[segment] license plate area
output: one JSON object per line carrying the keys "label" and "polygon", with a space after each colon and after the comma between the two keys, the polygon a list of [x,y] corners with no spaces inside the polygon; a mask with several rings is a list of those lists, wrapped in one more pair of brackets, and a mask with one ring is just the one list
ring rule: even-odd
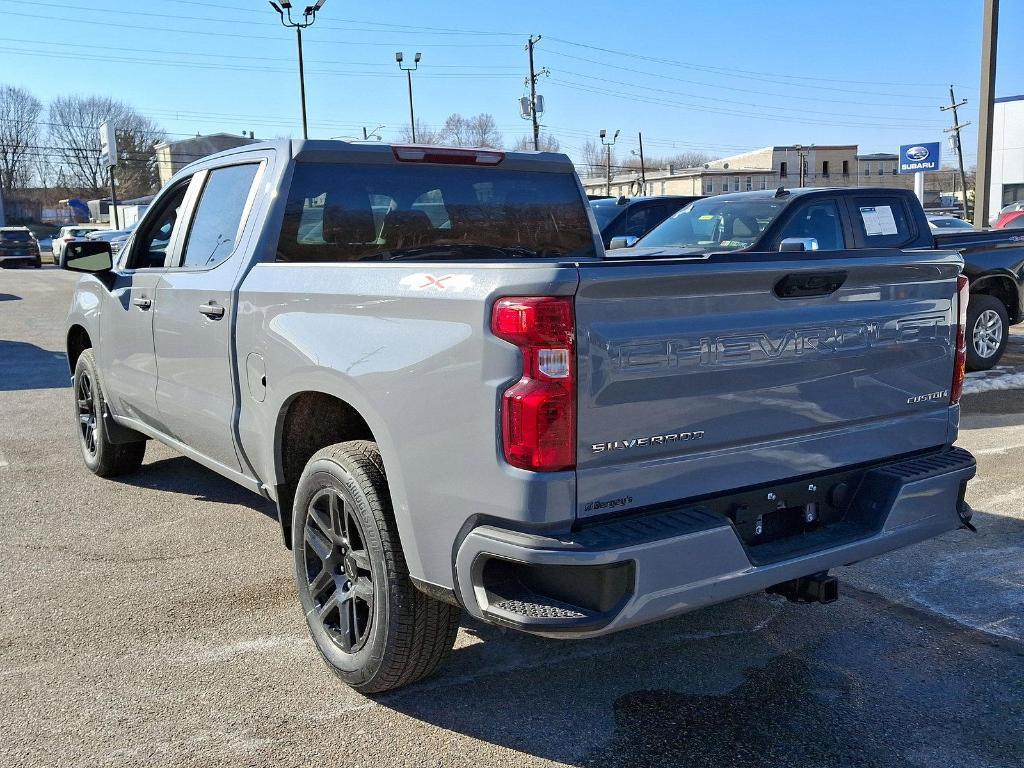
{"label": "license plate area", "polygon": [[843,520],[864,474],[861,470],[832,474],[821,478],[792,482],[744,492],[709,503],[715,510],[731,520],[744,544],[752,548],[818,531]]}

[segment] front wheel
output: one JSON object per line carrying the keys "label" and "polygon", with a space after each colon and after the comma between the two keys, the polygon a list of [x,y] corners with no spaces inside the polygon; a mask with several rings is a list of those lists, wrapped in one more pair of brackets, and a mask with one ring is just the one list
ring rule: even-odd
{"label": "front wheel", "polygon": [[397,532],[382,462],[375,442],[351,441],[324,448],[309,460],[299,481],[295,495],[292,536],[296,578],[300,602],[314,642],[329,667],[341,680],[362,693],[378,693],[407,685],[433,673],[449,655],[458,629],[459,609],[420,592],[412,585]]}
{"label": "front wheel", "polygon": [[141,466],[146,448],[145,440],[127,443],[114,443],[109,440],[102,415],[105,410],[105,399],[99,380],[93,350],[87,349],[80,354],[76,364],[74,380],[76,427],[83,460],[89,470],[102,477],[110,477],[135,471]]}
{"label": "front wheel", "polygon": [[984,294],[971,294],[969,298],[967,317],[967,368],[972,371],[988,370],[998,363],[1005,349],[1008,340],[1009,318],[1005,305],[998,298]]}

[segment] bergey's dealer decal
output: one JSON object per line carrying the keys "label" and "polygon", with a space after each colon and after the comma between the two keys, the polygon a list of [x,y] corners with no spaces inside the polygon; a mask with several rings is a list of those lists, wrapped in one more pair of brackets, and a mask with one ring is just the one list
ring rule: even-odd
{"label": "bergey's dealer decal", "polygon": [[472,287],[473,281],[472,275],[466,274],[458,274],[434,275],[426,273],[415,273],[404,277],[399,284],[412,291],[445,291],[462,292]]}

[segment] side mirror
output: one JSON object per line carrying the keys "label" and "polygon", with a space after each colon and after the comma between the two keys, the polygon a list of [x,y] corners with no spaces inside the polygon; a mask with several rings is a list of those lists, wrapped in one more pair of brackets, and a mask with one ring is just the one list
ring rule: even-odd
{"label": "side mirror", "polygon": [[789,237],[782,240],[779,247],[779,252],[796,252],[813,251],[818,250],[818,244],[816,238],[810,237]]}
{"label": "side mirror", "polygon": [[112,271],[113,259],[110,242],[97,240],[71,242],[67,244],[63,262],[63,268],[70,271],[89,273],[100,273]]}
{"label": "side mirror", "polygon": [[624,236],[618,236],[611,238],[608,250],[624,248],[630,248],[636,245],[639,240],[638,236],[626,235]]}

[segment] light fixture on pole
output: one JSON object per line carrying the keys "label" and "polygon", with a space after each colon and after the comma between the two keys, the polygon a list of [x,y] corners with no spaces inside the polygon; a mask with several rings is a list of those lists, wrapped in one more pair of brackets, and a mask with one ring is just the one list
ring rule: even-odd
{"label": "light fixture on pole", "polygon": [[409,66],[404,65],[404,56],[403,52],[396,52],[395,59],[400,69],[406,72],[408,83],[408,91],[410,118],[410,131],[412,143],[416,143],[415,121],[414,112],[411,73],[416,70],[421,59],[421,53],[415,52],[413,64]]}
{"label": "light fixture on pole", "polygon": [[316,15],[322,8],[327,0],[319,0],[303,9],[301,21],[292,20],[292,3],[288,0],[282,0],[278,3],[270,0],[270,5],[279,15],[282,25],[296,29],[297,42],[301,105],[303,132],[304,139],[308,139],[308,124],[307,119],[302,38],[302,30],[312,25],[316,19]]}
{"label": "light fixture on pole", "polygon": [[600,129],[599,134],[600,141],[606,148],[606,193],[610,198],[611,194],[611,182],[612,178],[611,171],[611,148],[615,143],[620,132],[619,130],[616,130],[610,142],[606,141],[607,133],[606,129]]}

